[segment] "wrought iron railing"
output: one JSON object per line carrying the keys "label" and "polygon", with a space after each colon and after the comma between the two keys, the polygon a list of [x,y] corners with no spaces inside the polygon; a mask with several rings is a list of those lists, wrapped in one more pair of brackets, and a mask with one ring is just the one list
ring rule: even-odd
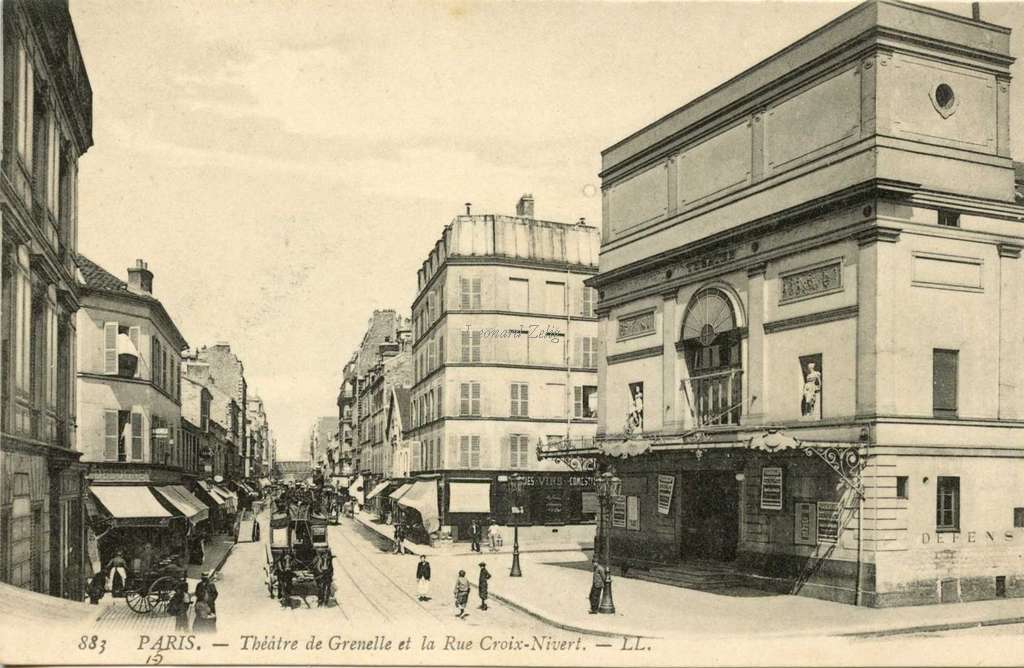
{"label": "wrought iron railing", "polygon": [[698,427],[714,425],[738,425],[741,419],[743,400],[742,369],[731,369],[731,370],[686,378],[683,383],[684,390],[688,395],[695,422]]}

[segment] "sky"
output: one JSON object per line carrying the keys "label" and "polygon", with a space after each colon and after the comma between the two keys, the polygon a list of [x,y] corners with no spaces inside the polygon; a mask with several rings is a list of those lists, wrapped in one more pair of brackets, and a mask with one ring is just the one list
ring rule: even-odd
{"label": "sky", "polygon": [[[154,275],[154,290],[193,348],[227,340],[244,363],[249,387],[263,398],[281,459],[302,458],[315,417],[335,414],[342,367],[359,343],[373,309],[410,310],[420,265],[448,222],[471,201],[474,213],[511,213],[520,194],[533,193],[539,219],[600,223],[600,151],[852,8],[855,3],[737,2],[341,2],[322,0],[71,0],[71,11],[94,93],[94,145],[80,161],[79,250],[123,279],[136,258],[145,259]],[[1023,29],[1024,4],[984,2],[984,20]],[[1012,91],[1012,112],[1024,110],[1024,85]],[[1013,136],[1014,156],[1024,158],[1024,132]],[[971,6],[929,4],[969,16]],[[1024,29],[1013,38],[1013,54],[1022,54]]]}

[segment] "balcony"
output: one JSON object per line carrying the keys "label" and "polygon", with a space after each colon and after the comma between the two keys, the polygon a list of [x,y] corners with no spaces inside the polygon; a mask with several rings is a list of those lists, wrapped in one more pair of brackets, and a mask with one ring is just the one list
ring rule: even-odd
{"label": "balcony", "polygon": [[739,425],[741,417],[743,401],[742,369],[731,369],[725,371],[690,377],[683,380],[683,390],[691,406],[695,426],[699,427],[719,425]]}

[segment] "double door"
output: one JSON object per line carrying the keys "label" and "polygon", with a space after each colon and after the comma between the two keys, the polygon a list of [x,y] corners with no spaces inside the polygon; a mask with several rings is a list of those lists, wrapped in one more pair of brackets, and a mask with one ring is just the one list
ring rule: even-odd
{"label": "double door", "polygon": [[680,556],[684,559],[704,559],[720,561],[731,561],[735,558],[738,538],[739,520],[739,486],[733,471],[684,471],[681,475],[681,535]]}

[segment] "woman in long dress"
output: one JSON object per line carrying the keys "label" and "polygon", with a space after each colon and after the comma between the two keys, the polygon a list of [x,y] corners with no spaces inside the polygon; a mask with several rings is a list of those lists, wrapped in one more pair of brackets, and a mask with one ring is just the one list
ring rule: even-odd
{"label": "woman in long dress", "polygon": [[193,623],[193,632],[198,633],[216,633],[216,616],[210,606],[205,590],[197,599],[195,606],[195,619]]}

